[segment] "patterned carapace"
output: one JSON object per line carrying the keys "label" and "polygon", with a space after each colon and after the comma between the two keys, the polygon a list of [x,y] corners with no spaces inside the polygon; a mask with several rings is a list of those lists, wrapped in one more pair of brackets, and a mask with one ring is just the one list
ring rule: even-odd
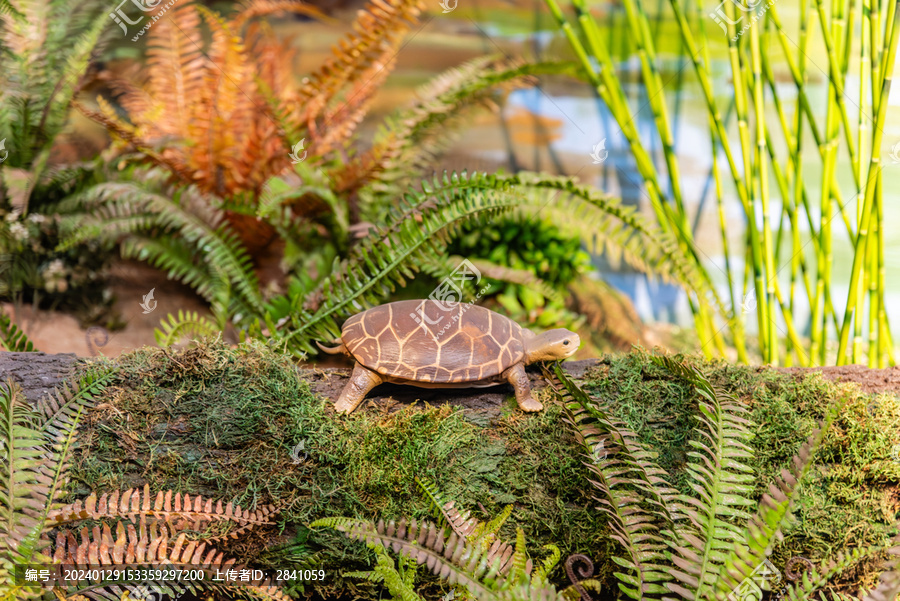
{"label": "patterned carapace", "polygon": [[359,363],[384,376],[412,381],[441,383],[472,382],[498,376],[509,367],[523,360],[525,353],[524,341],[535,335],[511,320],[485,308],[465,303],[441,302],[430,300],[393,301],[350,317],[343,326],[341,340],[346,348]]}

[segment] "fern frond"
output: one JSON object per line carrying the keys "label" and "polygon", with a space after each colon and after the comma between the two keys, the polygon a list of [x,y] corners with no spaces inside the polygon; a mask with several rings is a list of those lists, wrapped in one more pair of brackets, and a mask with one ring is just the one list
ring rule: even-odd
{"label": "fern frond", "polygon": [[0,310],[0,349],[12,352],[31,352],[36,351],[32,343],[28,338],[12,321],[13,320]]}
{"label": "fern frond", "polygon": [[[89,213],[75,221],[64,221],[63,240],[57,250],[66,250],[88,239],[98,238],[113,241],[125,234],[149,232],[156,228],[178,232],[180,238],[202,255],[207,263],[226,276],[235,289],[248,317],[263,314],[263,302],[251,259],[227,224],[216,225],[219,215],[206,209],[199,214],[180,202],[181,194],[171,197],[145,188],[138,182],[111,182],[98,185],[78,197]],[[149,259],[163,263],[167,260],[166,247],[144,241],[123,246],[123,250],[145,260]],[[184,266],[184,262],[177,263],[169,257],[173,277],[200,277],[197,273],[175,268]]]}
{"label": "fern frond", "polygon": [[[652,462],[654,455],[641,445],[636,434],[608,416],[604,408],[585,393],[556,364],[548,375],[551,388],[566,408],[567,420],[585,450],[590,462],[584,463],[596,478],[588,481],[604,495],[595,498],[600,504],[597,508],[608,517],[613,538],[622,545],[629,558],[616,557],[615,562],[632,573],[616,572],[619,588],[631,598],[638,599],[667,592],[663,585],[670,579],[670,567],[662,564],[668,544],[675,539],[676,521],[680,519],[675,502],[676,490],[665,481],[663,471]],[[605,454],[601,458],[594,451],[602,442]]]}
{"label": "fern frond", "polygon": [[25,15],[16,9],[16,7],[8,0],[0,0],[0,16],[9,15],[16,19],[24,19]]}
{"label": "fern frond", "polygon": [[47,445],[46,440],[37,428],[39,417],[24,398],[18,385],[10,379],[0,389],[0,471],[0,570],[10,577],[15,565],[46,562],[50,559],[40,551],[50,543],[40,537],[44,531],[47,514],[51,511],[65,484],[68,454],[75,437],[76,420],[64,437],[59,437],[54,445]]}
{"label": "fern frond", "polygon": [[187,494],[175,493],[171,490],[159,491],[155,496],[151,494],[149,484],[145,484],[143,491],[131,489],[121,492],[104,493],[99,498],[93,493],[85,499],[74,502],[51,512],[48,518],[58,524],[90,519],[118,518],[134,521],[137,516],[144,516],[168,523],[175,531],[187,529],[201,532],[208,524],[216,522],[237,524],[238,528],[220,536],[203,539],[208,542],[221,539],[234,538],[257,526],[272,525],[271,518],[278,512],[274,505],[266,505],[250,511],[228,502],[224,507],[222,500],[204,499],[199,495],[192,497]]}
{"label": "fern frond", "polygon": [[383,59],[386,49],[398,49],[403,38],[415,22],[424,6],[421,0],[371,0],[359,13],[350,33],[332,48],[334,56],[330,58],[315,72],[305,78],[303,87],[292,101],[296,107],[303,107],[303,113],[293,117],[299,126],[306,125],[315,139],[318,133],[314,122],[323,112],[330,101],[341,96],[346,84],[355,80],[372,67],[379,59]]}
{"label": "fern frond", "polygon": [[[235,559],[225,559],[225,555],[203,541],[189,541],[183,532],[173,539],[173,532],[160,523],[153,521],[148,523],[142,515],[138,529],[131,523],[117,522],[114,533],[109,524],[96,525],[91,528],[83,527],[79,532],[78,540],[71,531],[61,530],[57,533],[53,561],[70,565],[80,566],[88,564],[93,567],[111,565],[164,567],[171,564],[192,565],[208,573],[207,581],[212,582],[215,571],[234,569]],[[246,584],[248,591],[261,598],[273,601],[291,601],[278,587],[266,580],[254,580]]]}
{"label": "fern frond", "polygon": [[[300,326],[283,337],[289,348],[315,352],[311,339],[328,340],[340,335],[336,320],[356,312],[366,303],[374,303],[413,277],[423,258],[442,253],[452,232],[466,221],[513,207],[518,203],[507,185],[499,184],[488,177],[468,178],[454,174],[422,192],[411,191],[403,199],[388,228],[364,240],[355,247],[347,259],[332,270],[332,274],[320,285],[318,293],[324,300],[316,312],[298,311],[297,317]],[[414,219],[406,219],[406,212],[417,213]]]}
{"label": "fern frond", "polygon": [[[346,521],[345,525],[337,527],[350,538],[364,542],[368,545],[379,545],[428,566],[434,574],[451,583],[464,586],[478,599],[501,599],[495,591],[503,590],[506,581],[503,574],[513,568],[513,549],[507,545],[504,552],[496,553],[501,546],[495,543],[486,553],[453,533],[445,537],[441,528],[427,522],[420,523],[414,520],[408,522],[404,519],[398,524],[379,521],[377,525],[359,521]],[[552,588],[541,590],[551,598],[556,598]],[[521,560],[518,555],[515,560],[521,564]],[[519,584],[510,582],[510,587]]]}
{"label": "fern frond", "polygon": [[548,550],[550,554],[534,569],[533,576],[535,580],[540,579],[547,580],[551,571],[554,569],[559,562],[561,555],[560,549],[555,544],[547,544],[541,548]]}
{"label": "fern frond", "polygon": [[375,546],[377,564],[372,572],[357,572],[343,575],[348,576],[355,575],[374,582],[383,582],[394,600],[405,601],[425,601],[415,591],[413,586],[415,573],[414,569],[417,564],[402,556],[398,560],[401,564],[410,562],[412,566],[407,570],[410,574],[406,577],[394,566],[394,561],[381,546]]}
{"label": "fern frond", "polygon": [[367,521],[358,518],[336,517],[330,517],[326,518],[322,518],[311,523],[309,528],[329,528],[341,531],[343,532],[360,525],[368,523]]}
{"label": "fern frond", "polygon": [[204,316],[200,316],[197,312],[179,310],[177,317],[171,314],[167,315],[168,323],[165,318],[160,323],[163,329],[155,328],[154,335],[159,346],[165,348],[187,337],[206,336],[214,335],[221,330],[217,325]]}
{"label": "fern frond", "polygon": [[774,483],[770,484],[768,491],[759,502],[759,509],[742,534],[742,539],[728,556],[719,579],[718,588],[720,592],[729,590],[740,583],[749,574],[770,554],[780,534],[791,518],[791,507],[799,495],[799,484],[809,473],[813,465],[813,456],[822,443],[825,434],[841,413],[848,399],[844,398],[826,409],[823,421],[802,446],[792,460],[792,470],[783,470]]}
{"label": "fern frond", "polygon": [[40,399],[37,404],[37,409],[41,416],[41,432],[43,436],[48,436],[57,441],[64,437],[75,428],[78,413],[95,405],[96,400],[113,378],[116,370],[105,368],[87,372],[82,375],[74,388],[64,381],[58,389]]}
{"label": "fern frond", "polygon": [[614,257],[623,257],[635,268],[679,283],[687,290],[696,292],[703,302],[712,302],[723,317],[728,318],[731,314],[722,302],[721,297],[698,266],[699,262],[693,255],[687,256],[672,236],[663,232],[629,207],[590,186],[579,185],[569,178],[522,173],[500,177],[506,181],[519,181],[521,185],[534,190],[563,192],[571,200],[559,202],[547,197],[530,200],[535,206],[554,215],[554,220],[562,229],[571,229],[579,233],[588,246],[596,249],[599,244]]}
{"label": "fern frond", "polygon": [[313,17],[323,21],[330,22],[336,22],[315,7],[296,0],[243,0],[241,10],[232,20],[232,26],[236,31],[240,31],[244,25],[254,18],[285,12]]}
{"label": "fern frond", "polygon": [[432,164],[436,156],[453,142],[454,125],[473,109],[491,105],[504,92],[532,84],[534,75],[550,71],[548,63],[525,65],[517,61],[502,61],[490,56],[478,58],[444,72],[417,91],[417,100],[410,106],[389,117],[370,150],[348,164],[345,170],[336,176],[338,190],[351,190],[362,186],[361,195],[365,196],[369,189],[377,195],[387,196],[403,191],[395,186],[404,183],[410,173],[416,174]]}
{"label": "fern frond", "polygon": [[462,514],[454,507],[455,501],[446,499],[440,492],[434,482],[426,477],[418,477],[414,479],[431,502],[437,517],[445,522],[459,537],[468,538],[473,532],[478,524],[478,520],[470,516],[469,510]]}
{"label": "fern frond", "polygon": [[474,542],[479,540],[486,539],[492,542],[501,528],[511,515],[513,509],[513,505],[507,505],[498,515],[492,518],[487,523],[483,522],[477,523],[475,527],[469,536],[469,540]]}
{"label": "fern frond", "polygon": [[815,592],[825,586],[833,578],[861,561],[879,556],[890,549],[882,546],[870,546],[853,549],[839,554],[827,564],[824,569],[814,567],[810,572],[803,572],[800,581],[788,586],[784,598],[790,601],[809,601]]}
{"label": "fern frond", "polygon": [[753,470],[745,462],[752,458],[752,449],[746,444],[751,436],[749,429],[750,422],[742,416],[748,410],[739,406],[736,399],[723,390],[713,387],[707,378],[696,368],[663,356],[651,356],[652,362],[691,383],[701,398],[699,405],[700,415],[695,416],[700,425],[697,431],[701,439],[688,441],[695,450],[687,453],[690,458],[687,469],[695,495],[679,497],[690,520],[691,528],[681,528],[685,544],[676,546],[673,560],[679,569],[670,571],[680,584],[666,583],[668,589],[688,599],[697,600],[714,594],[720,570],[727,562],[722,550],[741,542],[741,530],[736,521],[751,518],[745,508],[754,504],[748,497],[753,493]]}

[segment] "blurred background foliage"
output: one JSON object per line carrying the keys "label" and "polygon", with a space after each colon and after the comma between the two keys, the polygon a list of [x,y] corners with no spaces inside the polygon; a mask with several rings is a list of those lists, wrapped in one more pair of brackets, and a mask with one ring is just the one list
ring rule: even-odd
{"label": "blurred background foliage", "polygon": [[[146,29],[152,12],[124,2],[120,7],[136,25],[114,23],[105,4],[90,0],[72,10],[60,0],[6,0],[1,7],[0,136],[8,157],[0,165],[0,295],[14,307],[58,308],[78,316],[82,325],[116,326],[135,320],[136,306],[123,309],[121,273],[146,284],[137,260],[192,289],[201,305],[154,275],[168,299],[156,342],[171,345],[192,334],[223,332],[229,340],[265,336],[299,356],[316,351],[309,341],[336,335],[340,321],[367,304],[403,297],[416,272],[427,286],[450,274],[462,258],[479,261],[494,286],[483,302],[537,329],[563,324],[579,328],[591,351],[660,342],[749,362],[816,364],[867,361],[871,367],[894,362],[887,308],[896,297],[889,277],[894,239],[883,227],[894,191],[881,148],[891,133],[890,85],[896,47],[895,9],[865,0],[835,0],[830,7],[807,1],[797,15],[759,6],[758,26],[721,33],[698,2],[621,3],[465,3],[452,9],[410,0],[370,3],[249,0],[239,3],[178,1]],[[638,316],[686,325],[687,338],[661,337],[640,323]],[[851,108],[845,81],[858,75],[865,79]],[[806,50],[790,49],[795,29]],[[568,173],[598,186],[569,184]],[[863,29],[842,24],[845,15],[858,20]]]}

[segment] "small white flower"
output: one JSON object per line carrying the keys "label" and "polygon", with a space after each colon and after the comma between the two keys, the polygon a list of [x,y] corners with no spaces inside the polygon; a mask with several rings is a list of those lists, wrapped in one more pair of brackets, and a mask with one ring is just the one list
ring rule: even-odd
{"label": "small white flower", "polygon": [[29,233],[26,227],[22,223],[18,222],[13,222],[9,227],[10,234],[18,241],[23,241],[28,239]]}
{"label": "small white flower", "polygon": [[10,223],[17,221],[19,217],[20,213],[19,213],[15,211],[8,213],[5,218],[6,221]]}
{"label": "small white flower", "polygon": [[64,271],[64,264],[62,260],[57,258],[50,262],[48,266],[45,271],[47,275],[51,275],[62,274]]}
{"label": "small white flower", "polygon": [[38,224],[43,223],[47,220],[45,216],[37,213],[33,213],[28,216],[28,220],[33,223]]}

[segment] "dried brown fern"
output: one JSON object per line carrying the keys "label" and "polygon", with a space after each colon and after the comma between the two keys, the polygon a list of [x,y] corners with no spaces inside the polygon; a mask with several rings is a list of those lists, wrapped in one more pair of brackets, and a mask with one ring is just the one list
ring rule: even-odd
{"label": "dried brown fern", "polygon": [[223,535],[205,539],[211,541],[235,537],[254,527],[274,524],[270,519],[278,512],[274,505],[263,506],[251,512],[229,502],[224,507],[221,500],[205,499],[199,495],[192,497],[187,494],[176,493],[171,490],[159,491],[155,496],[151,494],[149,485],[145,483],[143,491],[131,489],[121,492],[104,493],[98,498],[95,493],[82,500],[76,501],[50,513],[49,518],[59,524],[88,519],[100,520],[106,518],[128,519],[134,521],[137,516],[150,517],[167,523],[176,530],[190,529],[199,532],[207,525],[214,522],[229,522],[238,524],[240,528]]}
{"label": "dried brown fern", "polygon": [[[400,47],[404,36],[417,21],[424,6],[423,0],[371,0],[358,14],[356,21],[352,24],[350,33],[332,48],[334,56],[326,61],[319,69],[303,80],[303,86],[285,108],[303,107],[301,111],[288,111],[290,121],[296,129],[306,129],[316,141],[319,133],[337,125],[332,119],[341,112],[342,108],[334,109],[334,104],[355,104],[361,107],[373,88],[367,83],[374,77],[383,78],[394,63],[393,59]],[[329,144],[336,145],[339,139],[331,139]],[[349,115],[357,113],[351,108],[345,114]],[[347,132],[353,128],[344,128]]]}
{"label": "dried brown fern", "polygon": [[249,21],[256,18],[286,12],[314,17],[322,21],[335,22],[317,8],[311,5],[290,0],[241,0],[242,9],[232,20],[232,24],[235,30],[239,31]]}
{"label": "dried brown fern", "polygon": [[[226,210],[226,217],[251,251],[266,244],[274,236],[274,229],[246,213],[253,213],[265,181],[291,167],[288,152],[291,144],[285,140],[278,121],[267,102],[263,90],[283,100],[295,94],[291,77],[293,52],[269,30],[251,20],[264,15],[287,11],[316,15],[321,13],[300,2],[258,0],[245,3],[243,9],[229,20],[202,6],[182,3],[171,18],[160,20],[148,34],[148,55],[141,84],[118,80],[111,85],[131,123],[120,120],[106,101],[99,99],[100,112],[80,107],[85,114],[104,125],[119,138],[141,152],[150,162],[167,167],[179,182],[195,185],[201,192],[251,206],[246,211]],[[201,18],[212,35],[205,55],[197,40],[204,39]]]}
{"label": "dried brown fern", "polygon": [[[205,541],[189,541],[183,532],[176,536],[163,525],[157,522],[146,523],[143,515],[137,528],[132,523],[124,524],[118,521],[114,533],[108,524],[96,525],[91,528],[82,527],[77,536],[71,531],[57,532],[53,561],[77,567],[93,568],[100,566],[137,566],[160,567],[172,565],[188,565],[195,569],[201,569],[208,573],[208,582],[214,582],[213,578],[217,573],[237,568],[234,559],[226,559],[224,555]],[[287,601],[291,599],[268,580],[258,579],[239,584],[265,599],[276,601]]]}

